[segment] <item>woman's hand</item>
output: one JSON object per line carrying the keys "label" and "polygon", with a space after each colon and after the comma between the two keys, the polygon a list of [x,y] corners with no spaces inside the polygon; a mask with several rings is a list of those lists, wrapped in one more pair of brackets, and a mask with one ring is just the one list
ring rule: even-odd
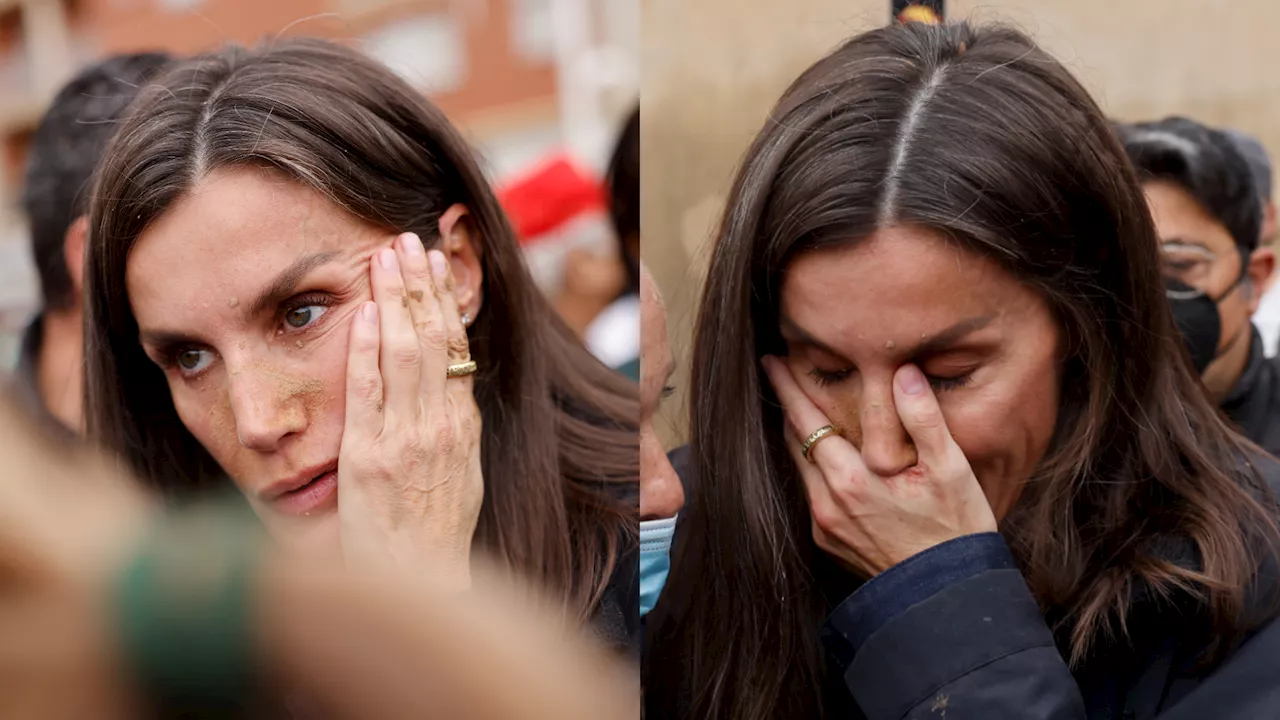
{"label": "woman's hand", "polygon": [[836,433],[814,443],[807,460],[802,453],[802,441],[816,430],[831,423],[824,413],[807,397],[786,366],[775,358],[767,357],[762,361],[787,416],[787,445],[806,486],[813,523],[813,535],[817,546],[870,577],[928,548],[965,535],[997,530],[996,520],[970,465],[950,434],[938,404],[923,374],[913,364],[900,368],[894,377],[894,401],[900,420],[916,447],[918,463],[892,477],[879,477],[867,469],[857,448]]}
{"label": "woman's hand", "polygon": [[380,249],[369,262],[374,301],[361,308],[352,323],[347,378],[346,420],[339,458],[339,520],[344,553],[349,561],[431,566],[434,576],[468,586],[471,543],[484,493],[480,456],[481,418],[474,398],[472,376],[447,378],[449,365],[470,361],[468,342],[453,291],[454,283],[447,261],[439,250],[426,253],[418,236],[406,233],[396,238],[395,249]]}

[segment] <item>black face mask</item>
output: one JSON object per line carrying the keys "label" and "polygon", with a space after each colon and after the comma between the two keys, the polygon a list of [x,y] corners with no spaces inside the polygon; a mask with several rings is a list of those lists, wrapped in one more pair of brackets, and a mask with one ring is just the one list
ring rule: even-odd
{"label": "black face mask", "polygon": [[1166,278],[1166,293],[1172,307],[1174,318],[1198,374],[1203,372],[1216,357],[1221,334],[1221,317],[1215,300],[1203,292],[1189,286],[1177,279]]}

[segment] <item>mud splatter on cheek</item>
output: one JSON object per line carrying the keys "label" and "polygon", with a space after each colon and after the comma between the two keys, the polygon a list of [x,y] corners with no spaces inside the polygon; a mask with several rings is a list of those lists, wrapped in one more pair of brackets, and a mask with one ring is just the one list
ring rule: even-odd
{"label": "mud splatter on cheek", "polygon": [[278,379],[279,384],[277,395],[279,402],[284,403],[294,398],[302,398],[309,403],[312,396],[320,394],[323,390],[323,384],[320,380],[313,378],[298,378],[281,374]]}
{"label": "mud splatter on cheek", "polygon": [[856,447],[860,447],[862,438],[861,419],[861,414],[855,403],[833,403],[827,402],[822,409],[827,416],[840,430],[841,435]]}

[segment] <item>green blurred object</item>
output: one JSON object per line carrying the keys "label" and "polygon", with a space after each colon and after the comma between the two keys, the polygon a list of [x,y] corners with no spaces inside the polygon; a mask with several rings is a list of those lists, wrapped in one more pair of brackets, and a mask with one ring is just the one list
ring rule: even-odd
{"label": "green blurred object", "polygon": [[614,369],[621,374],[638,383],[640,379],[640,360],[637,358]]}
{"label": "green blurred object", "polygon": [[123,654],[150,699],[166,712],[197,713],[199,717],[229,717],[254,701],[256,677],[250,626],[250,585],[262,528],[244,503],[213,501],[163,515],[117,580],[114,597]]}

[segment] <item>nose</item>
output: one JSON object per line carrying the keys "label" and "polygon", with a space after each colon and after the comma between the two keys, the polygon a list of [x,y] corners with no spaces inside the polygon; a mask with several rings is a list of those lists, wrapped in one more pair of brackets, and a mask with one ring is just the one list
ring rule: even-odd
{"label": "nose", "polygon": [[275,450],[283,439],[306,429],[306,413],[302,403],[296,394],[288,392],[287,381],[277,373],[266,370],[240,367],[231,370],[229,384],[230,401],[238,440],[245,448],[261,452]]}
{"label": "nose", "polygon": [[892,374],[882,381],[868,382],[864,384],[859,406],[858,428],[852,434],[852,440],[859,449],[866,467],[877,475],[884,477],[895,475],[916,464],[918,458],[914,444],[901,422],[894,404],[892,388]]}
{"label": "nose", "polygon": [[661,445],[657,437],[652,433],[642,430],[640,438],[641,484],[641,520],[665,519],[675,516],[683,506],[684,502],[683,486]]}

